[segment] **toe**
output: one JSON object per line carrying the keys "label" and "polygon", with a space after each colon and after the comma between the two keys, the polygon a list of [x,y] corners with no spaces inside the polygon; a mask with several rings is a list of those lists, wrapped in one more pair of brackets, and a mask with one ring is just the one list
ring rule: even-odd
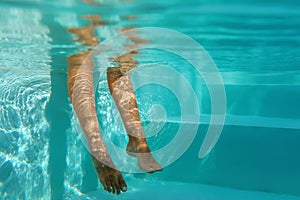
{"label": "toe", "polygon": [[112,192],[112,188],[111,183],[108,179],[108,181],[106,181],[106,188],[105,189],[109,192],[111,193]]}
{"label": "toe", "polygon": [[114,182],[112,182],[112,187],[111,185],[112,189],[112,193],[115,194],[116,188],[116,186]]}
{"label": "toe", "polygon": [[100,179],[100,181],[103,187],[103,189],[107,191],[107,185],[105,180]]}
{"label": "toe", "polygon": [[117,185],[116,184],[115,191],[117,195],[120,194],[120,187],[121,186]]}
{"label": "toe", "polygon": [[120,176],[119,181],[119,185],[122,192],[126,192],[127,190],[127,186],[125,181],[122,176],[121,178]]}
{"label": "toe", "polygon": [[157,163],[154,163],[153,168],[155,171],[162,171],[162,167]]}

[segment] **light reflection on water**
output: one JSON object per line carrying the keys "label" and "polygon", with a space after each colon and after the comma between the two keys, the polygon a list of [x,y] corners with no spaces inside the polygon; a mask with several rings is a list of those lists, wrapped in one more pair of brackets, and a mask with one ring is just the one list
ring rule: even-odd
{"label": "light reflection on water", "polygon": [[45,109],[50,97],[50,63],[49,49],[50,47],[48,43],[51,39],[48,37],[49,29],[41,23],[42,16],[40,12],[35,10],[13,8],[4,8],[0,6],[0,67],[0,117],[0,190],[1,198],[6,199],[11,199],[16,198],[25,199],[31,196],[38,198],[42,198],[50,195],[49,180],[49,176],[46,171],[48,164],[49,153],[48,149],[49,139],[49,124],[45,116]]}
{"label": "light reflection on water", "polygon": [[[299,122],[300,78],[299,68],[300,58],[300,49],[299,28],[300,24],[299,5],[292,1],[283,1],[273,4],[270,0],[263,3],[253,1],[244,3],[232,1],[226,5],[221,1],[216,1],[212,4],[205,2],[199,3],[192,1],[184,2],[180,1],[164,2],[160,1],[122,2],[97,1],[93,4],[87,4],[76,1],[32,1],[14,3],[6,0],[0,3],[0,106],[0,182],[0,193],[3,197],[38,198],[43,196],[47,199],[50,195],[50,180],[47,172],[49,155],[49,124],[45,115],[45,109],[51,94],[50,65],[61,65],[61,71],[55,72],[59,76],[66,76],[66,63],[51,63],[52,57],[61,56],[66,57],[73,53],[87,48],[75,42],[63,40],[54,40],[48,35],[61,27],[65,29],[82,26],[87,23],[81,16],[88,14],[99,14],[111,24],[96,28],[95,33],[101,40],[119,31],[120,27],[132,25],[139,27],[148,26],[160,26],[180,31],[192,37],[205,47],[213,58],[220,70],[225,84],[228,100],[228,125],[251,127],[263,135],[272,131],[284,135],[285,131],[299,134]],[[82,167],[86,154],[74,128],[71,124],[67,132],[68,149],[65,188],[65,197],[73,197],[82,194],[84,167]],[[161,64],[170,64],[192,79],[194,74],[185,71],[186,62],[154,51],[145,51],[137,57],[141,63],[150,63],[160,59]],[[115,144],[125,148],[126,135],[109,123],[113,121],[111,110],[98,110],[103,113],[106,120],[102,120],[103,125],[122,136],[122,140],[114,139]],[[201,111],[209,118],[209,95],[203,86],[203,81],[194,82],[194,88],[198,89],[204,105]],[[214,172],[221,173],[222,169],[215,171],[211,168],[207,170],[202,165],[203,182],[215,181],[216,183],[225,185],[224,180],[208,179]],[[142,91],[138,99],[142,117],[146,122],[149,117],[146,112],[152,102],[145,102]],[[188,181],[186,177],[171,177],[169,170],[161,177],[175,181]],[[300,195],[294,186],[279,188],[284,192]],[[107,92],[104,96],[100,91],[101,98],[97,99],[111,106],[111,101]],[[216,151],[217,155],[229,158],[228,153],[220,154],[227,147],[221,146]],[[293,161],[289,155],[285,155],[289,163],[297,166],[298,159]],[[207,161],[208,165],[224,161],[211,159]],[[170,122],[176,122],[174,126],[169,124],[174,130],[178,120],[175,116]],[[226,133],[234,132],[238,134],[240,130],[233,128]],[[133,14],[137,17],[133,20],[125,17]],[[260,172],[251,171],[257,178]],[[244,160],[236,155],[242,164]],[[280,164],[286,170],[288,165]],[[193,177],[188,172],[187,177]],[[285,173],[277,175],[284,177]],[[196,4],[191,6],[189,2]],[[242,169],[248,169],[245,165]]]}

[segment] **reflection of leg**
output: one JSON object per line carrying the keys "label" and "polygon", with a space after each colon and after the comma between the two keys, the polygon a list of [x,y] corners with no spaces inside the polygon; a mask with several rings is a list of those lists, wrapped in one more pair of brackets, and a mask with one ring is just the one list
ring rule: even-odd
{"label": "reflection of leg", "polygon": [[136,99],[131,81],[128,73],[123,75],[120,68],[115,67],[113,68],[108,68],[107,72],[107,76],[109,88],[117,106],[129,137],[129,141],[126,151],[127,149],[128,154],[137,158],[138,159],[139,167],[143,170],[148,172],[152,172],[156,171],[161,170],[161,166],[155,161],[150,152],[143,130],[140,118],[137,104]]}
{"label": "reflection of leg", "polygon": [[105,190],[110,192],[119,194],[120,191],[126,191],[126,184],[120,172],[116,170],[103,141],[100,132],[99,125],[96,113],[94,97],[94,93],[92,79],[92,71],[91,67],[87,67],[87,68],[83,70],[79,70],[78,63],[82,63],[80,61],[86,57],[80,55],[73,55],[68,58],[69,65],[68,72],[68,81],[69,93],[72,103],[73,107],[75,111],[81,126],[86,136],[89,145],[89,149],[94,161],[95,168],[98,174],[98,176]]}

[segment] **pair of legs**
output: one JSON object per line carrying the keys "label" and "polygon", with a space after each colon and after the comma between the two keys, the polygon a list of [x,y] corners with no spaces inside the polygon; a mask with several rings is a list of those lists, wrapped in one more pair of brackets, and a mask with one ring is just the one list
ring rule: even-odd
{"label": "pair of legs", "polygon": [[[94,91],[92,75],[93,64],[92,59],[88,56],[89,52],[84,52],[86,53],[73,55],[68,58],[68,83],[69,93],[73,107],[88,141],[90,153],[93,159],[94,165],[103,188],[109,192],[118,194],[122,191],[125,192],[127,188],[125,181],[121,173],[116,169],[106,148],[101,136],[100,129],[97,117],[94,96]],[[124,73],[121,67],[115,67],[107,69],[107,78],[110,91],[119,110],[127,132],[129,136],[129,142],[126,149],[129,155],[137,157],[139,167],[146,172],[153,172],[161,169],[161,166],[154,160],[152,156],[144,135],[139,115],[137,104],[132,85],[130,80],[129,73]]]}
{"label": "pair of legs", "polygon": [[[87,50],[80,53],[72,55],[68,57],[68,88],[73,107],[75,111],[79,121],[88,141],[90,151],[99,179],[105,190],[109,192],[118,194],[122,191],[125,192],[127,188],[125,181],[122,175],[116,168],[113,163],[102,139],[96,113],[96,109],[94,96],[93,77],[93,70],[94,64],[90,54],[93,50]],[[141,169],[147,172],[153,172],[161,169],[160,165],[154,160],[151,154],[144,135],[139,115],[137,104],[131,82],[129,76],[129,70],[134,67],[137,62],[134,58],[136,52],[123,55],[114,60],[120,64],[114,68],[107,69],[108,84],[112,95],[120,112],[122,118],[127,132],[129,136],[129,142],[127,147],[127,151],[130,155],[135,156]],[[97,46],[99,38],[94,35],[94,28],[107,24],[102,21],[100,16],[94,15],[85,17],[91,22],[87,26],[68,29],[69,32],[77,35],[77,41],[81,42],[84,46]],[[129,34],[128,38],[136,44],[148,42],[142,39],[137,36]]]}

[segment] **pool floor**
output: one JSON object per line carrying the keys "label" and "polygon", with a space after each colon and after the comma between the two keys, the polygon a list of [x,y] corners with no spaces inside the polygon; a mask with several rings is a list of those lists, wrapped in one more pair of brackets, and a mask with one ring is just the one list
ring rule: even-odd
{"label": "pool floor", "polygon": [[132,179],[126,182],[130,186],[127,192],[118,197],[109,194],[103,193],[101,189],[87,193],[88,196],[93,197],[97,199],[124,199],[129,200],[144,199],[144,200],[148,199],[165,200],[173,199],[206,200],[256,200],[260,199],[267,200],[299,200],[300,197],[285,195],[261,192],[250,190],[239,190],[230,188],[220,187],[209,185],[187,183],[169,182],[153,181],[134,179]]}

